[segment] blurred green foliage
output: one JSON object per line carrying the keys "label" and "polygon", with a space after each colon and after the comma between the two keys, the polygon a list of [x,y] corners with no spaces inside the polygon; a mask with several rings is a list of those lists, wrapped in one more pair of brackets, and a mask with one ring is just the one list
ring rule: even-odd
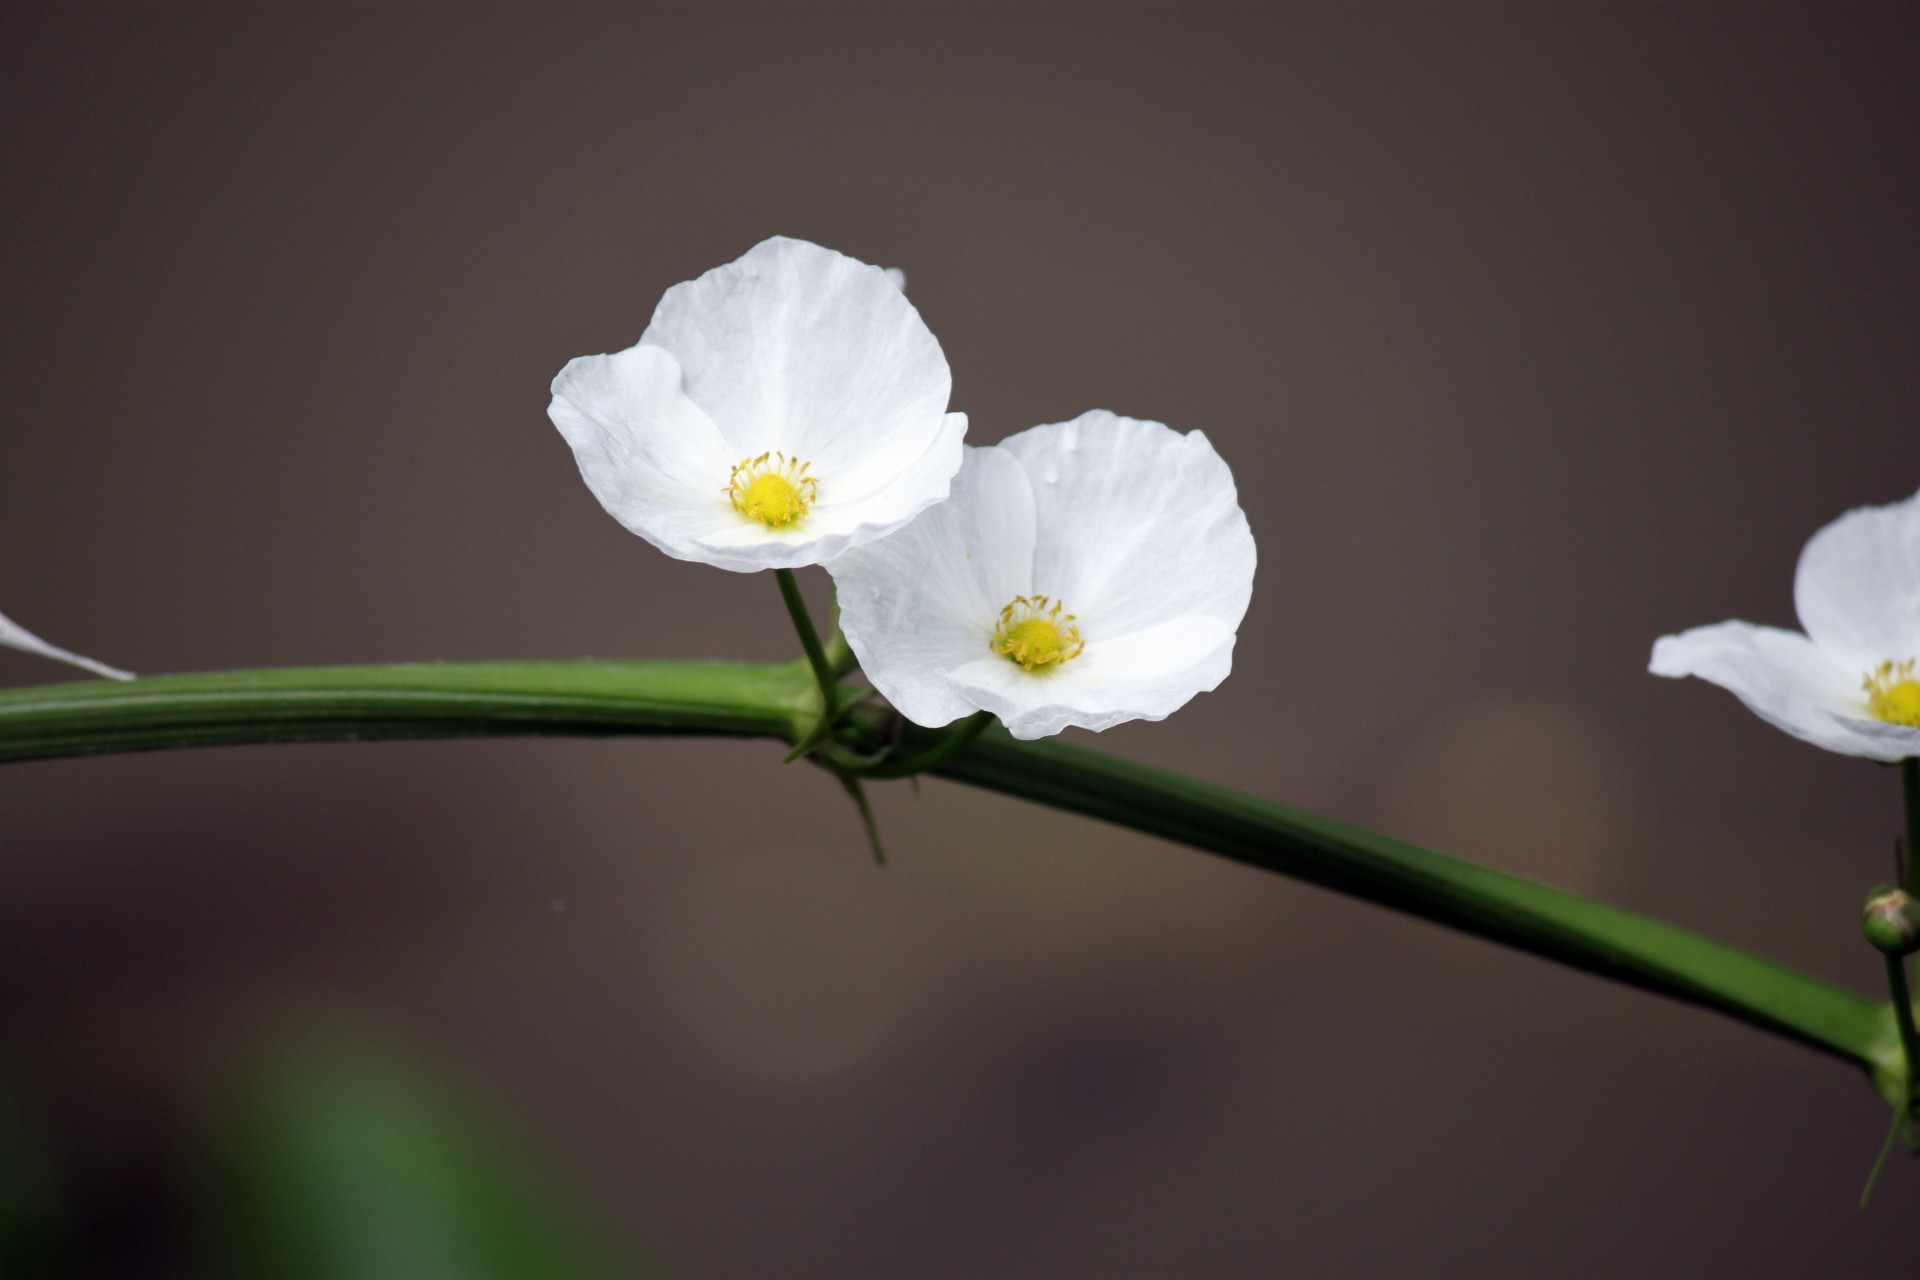
{"label": "blurred green foliage", "polygon": [[306,1038],[269,1056],[215,1105],[201,1191],[209,1234],[205,1274],[315,1280],[643,1277],[662,1273],[621,1251],[540,1172],[541,1163],[513,1146],[472,1100],[460,1096],[433,1075],[366,1041]]}

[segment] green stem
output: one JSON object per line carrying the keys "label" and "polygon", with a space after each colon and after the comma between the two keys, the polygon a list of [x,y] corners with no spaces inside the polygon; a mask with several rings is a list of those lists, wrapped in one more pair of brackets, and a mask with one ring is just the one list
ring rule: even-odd
{"label": "green stem", "polygon": [[1885,1007],[1835,989],[1805,975],[1669,925],[1305,812],[1054,741],[1023,743],[994,731],[935,771],[956,780],[1106,820],[1393,908],[1481,937],[1723,1013],[1885,1074],[1897,1053]]}
{"label": "green stem", "polygon": [[1905,815],[1905,845],[1903,857],[1905,868],[1903,888],[1911,895],[1920,896],[1920,759],[1909,757],[1900,761]]}
{"label": "green stem", "polygon": [[[936,772],[960,781],[1109,821],[1322,886],[1723,1013],[1867,1067],[1884,1083],[1902,1068],[1893,1011],[1779,966],[1667,925],[1291,808],[1054,741],[1022,744],[996,728],[936,764]],[[726,734],[798,742],[818,721],[821,701],[808,671],[795,664],[532,662],[254,671],[45,686],[0,692],[0,761],[229,743],[499,735]],[[858,704],[845,717],[855,748],[885,742],[892,713],[882,706]],[[901,746],[918,752],[936,748],[947,735],[907,727]]]}
{"label": "green stem", "polygon": [[824,650],[830,669],[836,681],[843,679],[854,671],[859,665],[857,656],[853,653],[841,625],[841,611],[835,590],[832,594],[831,623]]}
{"label": "green stem", "polygon": [[1867,1210],[1878,1181],[1887,1164],[1905,1122],[1903,1114],[1896,1108],[1885,1139],[1864,1186],[1858,1203],[1861,1210]]}
{"label": "green stem", "polygon": [[838,683],[832,662],[825,651],[795,577],[791,569],[776,569],[775,573],[781,593],[816,681],[822,700],[822,724],[831,724],[838,706]]}
{"label": "green stem", "polygon": [[487,736],[676,734],[796,738],[817,718],[817,697],[811,676],[792,665],[586,661],[382,666],[247,671],[52,685],[0,692],[0,761],[238,743]]}
{"label": "green stem", "polygon": [[1915,1101],[1916,1068],[1920,1068],[1920,1031],[1916,1027],[1906,969],[1906,957],[1890,954],[1885,957],[1892,1008],[1899,1037],[1903,1067],[1900,1092],[1901,1104],[1895,1110],[1902,1117],[1914,1116]]}
{"label": "green stem", "polygon": [[994,719],[991,713],[982,711],[947,729],[944,736],[931,748],[905,758],[886,758],[857,769],[859,776],[881,780],[906,778],[937,769],[945,761],[970,745],[992,724]]}

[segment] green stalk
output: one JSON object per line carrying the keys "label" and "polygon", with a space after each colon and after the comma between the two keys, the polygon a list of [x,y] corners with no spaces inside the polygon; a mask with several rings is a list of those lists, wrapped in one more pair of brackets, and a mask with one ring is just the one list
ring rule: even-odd
{"label": "green stalk", "polygon": [[1904,956],[1886,955],[1886,962],[1892,1006],[1903,1058],[1904,1070],[1897,1113],[1904,1117],[1912,1117],[1915,1105],[1914,1091],[1916,1067],[1920,1067],[1920,1030],[1916,1028]]}
{"label": "green stalk", "polygon": [[872,764],[858,765],[853,770],[858,776],[877,780],[911,778],[921,773],[935,771],[948,759],[971,745],[994,721],[990,712],[981,711],[947,728],[936,745],[923,752],[904,758],[886,758]]}
{"label": "green stalk", "polygon": [[[934,772],[966,783],[1113,822],[1363,899],[1722,1013],[1861,1065],[1885,1088],[1902,1068],[1892,1011],[1772,963],[1653,920],[1254,797],[1059,743],[1020,743],[995,728],[936,764]],[[0,692],[0,761],[229,743],[505,735],[724,734],[796,742],[818,722],[820,702],[811,667],[800,664],[529,662],[254,671],[45,686]],[[847,718],[854,749],[884,742],[888,712],[861,704]],[[909,753],[933,750],[947,735],[909,728],[899,747]]]}
{"label": "green stalk", "polygon": [[334,740],[550,735],[589,736],[651,734],[749,736],[792,740],[817,717],[817,695],[811,673],[798,665],[584,661],[380,666],[242,671],[43,686],[0,692],[0,761],[226,744]]}
{"label": "green stalk", "polygon": [[934,772],[963,782],[1102,819],[1334,890],[1648,990],[1713,1009],[1866,1067],[1880,1077],[1899,1067],[1888,1008],[1838,990],[1807,976],[1670,925],[1282,805],[1054,741],[1022,743],[994,730]]}
{"label": "green stalk", "polygon": [[1902,887],[1911,895],[1920,896],[1920,759],[1909,757],[1900,761],[1905,815],[1904,880]]}
{"label": "green stalk", "polygon": [[831,724],[838,706],[839,686],[833,662],[823,646],[793,572],[789,569],[777,569],[774,574],[809,665],[815,676],[822,703],[822,724]]}

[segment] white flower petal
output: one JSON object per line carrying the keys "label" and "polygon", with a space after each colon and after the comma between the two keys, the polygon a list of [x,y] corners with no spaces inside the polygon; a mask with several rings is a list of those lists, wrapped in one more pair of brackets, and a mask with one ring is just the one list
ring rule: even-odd
{"label": "white flower petal", "polygon": [[882,492],[836,503],[822,499],[800,522],[773,529],[740,517],[725,497],[679,513],[688,538],[680,543],[649,537],[658,546],[676,556],[739,572],[798,567],[827,562],[855,547],[886,537],[948,497],[954,464],[947,459],[960,453],[966,415],[952,414],[935,445],[900,472],[887,478]]}
{"label": "white flower petal", "polygon": [[30,653],[71,664],[106,678],[125,681],[135,679],[133,674],[49,644],[0,614],[0,644]]}
{"label": "white flower petal", "polygon": [[[959,469],[967,418],[963,413],[946,413],[935,435],[918,443],[918,452],[894,442],[881,442],[870,454],[822,480],[818,510],[855,506],[872,509],[871,522],[890,522],[893,529],[932,504],[946,499],[955,472]],[[911,512],[902,519],[897,514],[901,512]]]}
{"label": "white flower petal", "polygon": [[951,672],[949,679],[968,701],[995,714],[1014,737],[1028,740],[1051,735],[1071,726],[1098,731],[1135,719],[1161,720],[1199,694],[1216,688],[1230,672],[1235,631],[1215,618],[1188,615],[1103,642],[1089,640],[1083,653],[1053,670],[1029,672],[997,654],[977,659]]}
{"label": "white flower petal", "polygon": [[941,427],[951,390],[950,372],[940,346],[911,303],[883,270],[807,242],[777,236],[761,243],[737,261],[667,290],[640,342],[670,350],[685,371],[686,393],[710,415],[738,459],[774,449],[806,460],[823,482],[869,457],[879,442],[902,434],[910,439],[909,457],[917,457]]}
{"label": "white flower petal", "polygon": [[979,709],[956,692],[943,673],[989,653],[995,620],[1006,601],[1031,589],[1035,522],[1032,491],[1024,470],[1013,456],[996,449],[967,448],[949,500],[933,507],[895,534],[849,551],[826,564],[835,584],[841,611],[840,624],[866,675],[900,712],[916,724],[935,728]]}
{"label": "white flower petal", "polygon": [[[671,353],[657,347],[639,345],[610,355],[586,356],[571,360],[554,379],[551,392],[593,426],[595,438],[577,443],[567,428],[561,430],[578,452],[583,446],[603,453],[607,462],[617,467],[633,459],[689,488],[721,494],[734,464],[740,461],[710,418],[684,392],[684,372]],[[713,483],[714,472],[720,472],[719,483]]]}
{"label": "white flower petal", "polygon": [[1649,669],[1653,674],[1671,677],[1697,676],[1731,691],[1756,715],[1786,732],[1831,751],[1889,762],[1920,753],[1920,730],[1880,722],[1868,716],[1860,684],[1863,673],[1800,633],[1731,621],[1660,638],[1654,646]]}
{"label": "white flower petal", "polygon": [[733,464],[714,424],[681,390],[681,371],[671,355],[655,347],[638,346],[612,355],[581,357],[570,362],[554,380],[549,416],[573,450],[583,478],[601,503],[622,525],[676,558],[704,561],[703,546],[738,527],[763,528],[741,519],[723,492]]}
{"label": "white flower petal", "polygon": [[1033,590],[1066,602],[1089,638],[1111,639],[1171,619],[1191,615],[1213,617],[1233,631],[1247,610],[1257,553],[1228,468],[1201,431],[1181,434],[1160,423],[1136,420],[1096,409],[1070,422],[1033,428],[1010,437],[1000,445],[1021,460],[1033,481],[1040,524]]}
{"label": "white flower petal", "polygon": [[1861,667],[1920,656],[1920,496],[1901,503],[1851,510],[1816,533],[1802,551],[1795,577],[1795,608],[1806,633],[1821,647],[1849,656]]}
{"label": "white flower petal", "polygon": [[[640,343],[624,352],[572,361],[555,380],[550,415],[571,446],[592,491],[621,523],[670,555],[738,571],[813,565],[896,530],[945,497],[960,460],[966,416],[944,412],[951,381],[938,344],[887,273],[818,246],[776,237],[737,261],[668,291]],[[774,452],[808,468],[810,509],[792,524],[770,528],[735,510],[727,491],[738,465]]]}
{"label": "white flower petal", "polygon": [[[1094,412],[1072,423],[1036,428],[992,449],[969,449],[951,498],[888,539],[849,553],[828,565],[841,592],[842,626],[869,679],[912,722],[936,727],[980,708],[996,714],[1016,737],[1036,739],[1072,725],[1098,730],[1132,719],[1160,719],[1225,678],[1230,669],[1235,630],[1248,605],[1255,552],[1227,470],[1202,435],[1182,436],[1160,425]],[[992,649],[1000,613],[1015,597],[1054,596],[1079,618],[1083,650],[1051,667],[1027,670]]]}

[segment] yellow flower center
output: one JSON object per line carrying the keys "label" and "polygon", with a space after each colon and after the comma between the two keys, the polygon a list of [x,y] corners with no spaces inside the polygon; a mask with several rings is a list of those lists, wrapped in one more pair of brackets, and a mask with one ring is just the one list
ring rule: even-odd
{"label": "yellow flower center", "polygon": [[1048,670],[1078,655],[1085,646],[1073,614],[1063,614],[1063,604],[1043,595],[1015,597],[1000,613],[991,644],[991,650],[1020,665],[1025,671]]}
{"label": "yellow flower center", "polygon": [[737,512],[770,528],[782,528],[803,519],[818,497],[818,481],[808,474],[808,464],[777,451],[746,459],[735,465],[725,492]]}
{"label": "yellow flower center", "polygon": [[1920,728],[1920,681],[1914,678],[1916,662],[1913,658],[1896,663],[1891,661],[1883,662],[1863,678],[1863,688],[1867,695],[1869,713],[1875,718],[1888,723]]}

